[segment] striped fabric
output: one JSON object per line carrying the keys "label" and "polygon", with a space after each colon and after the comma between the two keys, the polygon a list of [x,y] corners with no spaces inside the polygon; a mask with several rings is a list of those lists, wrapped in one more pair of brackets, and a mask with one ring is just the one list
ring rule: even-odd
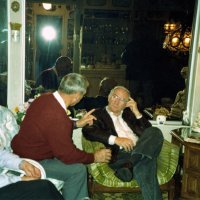
{"label": "striped fabric", "polygon": [[[168,182],[173,176],[176,170],[178,164],[179,152],[179,147],[171,143],[166,140],[164,140],[163,146],[157,161],[157,167],[158,165],[157,173],[160,186],[161,185]],[[130,182],[124,182],[119,179],[114,175],[114,171],[105,163],[93,163],[89,165],[88,164],[88,168],[89,174],[91,174],[94,180],[98,183],[105,186],[112,187],[139,187],[136,181],[134,179]],[[82,142],[83,150],[90,153],[95,151],[96,150],[104,147],[104,145],[98,142],[92,142],[88,140],[86,140],[82,135]]]}

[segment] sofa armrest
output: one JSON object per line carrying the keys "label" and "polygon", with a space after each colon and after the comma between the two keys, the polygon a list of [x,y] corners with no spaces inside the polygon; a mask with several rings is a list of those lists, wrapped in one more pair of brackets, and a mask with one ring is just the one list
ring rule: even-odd
{"label": "sofa armrest", "polygon": [[176,171],[178,165],[179,157],[179,153],[180,151],[178,146],[165,140],[164,140],[162,148],[157,160],[157,172],[159,184],[163,184],[166,183],[172,178]]}

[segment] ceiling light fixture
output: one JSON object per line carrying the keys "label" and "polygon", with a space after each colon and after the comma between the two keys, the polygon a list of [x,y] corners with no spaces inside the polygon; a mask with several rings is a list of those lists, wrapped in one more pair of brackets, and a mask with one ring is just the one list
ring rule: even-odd
{"label": "ceiling light fixture", "polygon": [[181,23],[177,23],[171,22],[173,23],[166,23],[164,26],[164,31],[166,35],[163,44],[163,48],[166,49],[171,50],[169,51],[182,52],[187,53],[189,50],[190,45],[191,41],[191,28],[185,25],[179,24]]}
{"label": "ceiling light fixture", "polygon": [[42,3],[43,8],[46,10],[52,10],[53,7],[51,3]]}

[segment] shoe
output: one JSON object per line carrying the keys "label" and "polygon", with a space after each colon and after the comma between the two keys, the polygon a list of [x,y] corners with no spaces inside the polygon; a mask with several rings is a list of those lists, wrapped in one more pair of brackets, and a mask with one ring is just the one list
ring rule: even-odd
{"label": "shoe", "polygon": [[124,182],[130,182],[133,178],[133,174],[131,169],[126,167],[122,167],[122,168],[116,170],[115,175],[115,176]]}

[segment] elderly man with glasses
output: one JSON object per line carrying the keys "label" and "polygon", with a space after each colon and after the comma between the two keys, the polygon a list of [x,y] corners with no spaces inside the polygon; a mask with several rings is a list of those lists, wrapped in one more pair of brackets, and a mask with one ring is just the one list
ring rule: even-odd
{"label": "elderly man with glasses", "polygon": [[130,92],[123,86],[116,86],[111,91],[108,97],[108,105],[104,108],[97,109],[93,114],[96,118],[96,119],[92,125],[83,127],[83,133],[86,139],[103,143],[108,148],[112,149],[112,158],[109,164],[115,171],[115,175],[123,181],[130,181],[134,178],[136,179],[141,188],[143,196],[145,200],[160,200],[162,197],[157,178],[157,158],[163,145],[163,136],[161,130],[155,127],[152,127],[149,121],[143,117],[141,113],[138,109],[137,104],[130,96]]}

